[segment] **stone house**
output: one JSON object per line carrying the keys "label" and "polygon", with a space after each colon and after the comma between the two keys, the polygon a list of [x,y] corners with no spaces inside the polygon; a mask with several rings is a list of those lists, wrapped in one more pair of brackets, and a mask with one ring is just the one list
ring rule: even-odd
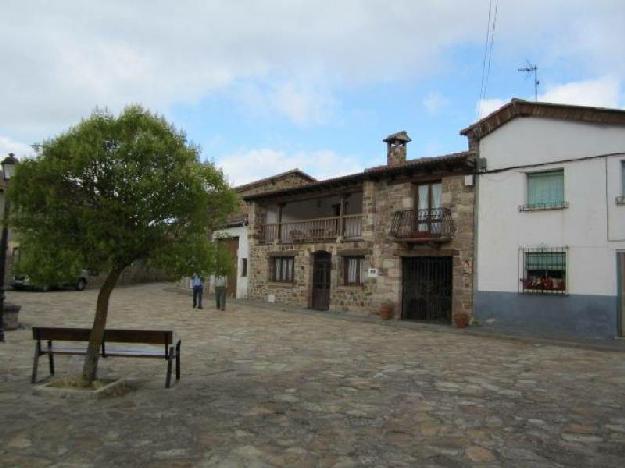
{"label": "stone house", "polygon": [[387,164],[358,173],[304,185],[242,196],[249,205],[249,249],[250,261],[248,295],[250,299],[288,304],[322,310],[330,309],[368,314],[376,313],[384,302],[391,302],[395,307],[397,318],[451,323],[453,314],[472,311],[473,221],[474,192],[473,187],[474,153],[462,152],[437,157],[406,160],[406,153],[409,137],[404,131],[383,139],[387,146]]}
{"label": "stone house", "polygon": [[[231,255],[234,265],[233,272],[228,279],[227,294],[231,297],[239,299],[247,297],[249,261],[248,256],[248,207],[242,197],[268,191],[277,190],[304,185],[317,180],[297,168],[291,170],[235,187],[234,191],[240,196],[238,211],[229,216],[225,226],[213,233],[213,239],[225,244]],[[209,286],[209,292],[214,292],[212,277]],[[183,280],[185,286],[189,286],[189,278]]]}

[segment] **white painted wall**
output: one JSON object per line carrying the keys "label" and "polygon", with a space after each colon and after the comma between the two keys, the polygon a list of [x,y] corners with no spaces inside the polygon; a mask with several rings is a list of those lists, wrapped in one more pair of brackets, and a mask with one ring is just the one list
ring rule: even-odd
{"label": "white painted wall", "polygon": [[[242,277],[242,262],[244,258],[248,260],[248,276],[251,267],[249,258],[248,227],[246,226],[238,226],[219,230],[214,232],[213,239],[220,238],[229,238],[238,237],[239,243],[237,254],[237,283],[236,298],[238,299],[247,297],[248,284],[248,277]],[[211,276],[209,289],[212,294],[214,291],[214,276]]]}
{"label": "white painted wall", "polygon": [[482,139],[479,145],[480,157],[487,159],[487,169],[491,170],[529,164],[544,163],[572,158],[577,158],[609,153],[625,152],[625,128],[621,127],[538,118],[515,118]]}
{"label": "white painted wall", "polygon": [[622,166],[625,160],[625,157],[617,157],[613,158],[608,158],[606,162],[607,178],[608,194],[607,192],[608,218],[609,222],[608,226],[609,240],[614,242],[625,241],[625,205],[618,205],[614,202],[617,196],[625,196],[625,187],[622,186]]}
{"label": "white painted wall", "polygon": [[[530,118],[515,119],[480,141],[480,157],[486,158],[488,170],[568,159],[574,159],[614,152],[623,153],[615,156],[549,165],[532,168],[514,169],[480,175],[478,197],[477,288],[481,291],[518,292],[522,268],[519,247],[568,247],[567,264],[567,289],[570,294],[597,295],[616,295],[616,251],[625,249],[625,207],[616,205],[615,197],[621,194],[620,164],[625,158],[625,128],[603,126]],[[570,207],[562,210],[519,212],[518,206],[527,203],[527,172],[564,168],[565,198]]]}

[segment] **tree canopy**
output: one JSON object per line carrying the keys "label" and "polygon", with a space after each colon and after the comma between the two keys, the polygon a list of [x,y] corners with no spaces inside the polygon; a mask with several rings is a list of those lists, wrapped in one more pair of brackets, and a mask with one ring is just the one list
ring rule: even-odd
{"label": "tree canopy", "polygon": [[[199,148],[189,143],[183,132],[177,130],[164,119],[138,106],[129,106],[117,116],[107,112],[97,111],[74,127],[43,143],[37,157],[23,161],[18,167],[9,189],[9,197],[13,205],[11,223],[18,233],[22,254],[35,259],[29,262],[39,280],[53,282],[57,277],[70,274],[66,269],[87,268],[109,273],[99,295],[94,330],[101,325],[103,334],[110,293],[123,269],[138,260],[145,260],[171,273],[183,275],[195,271],[209,274],[215,264],[215,247],[210,241],[210,232],[221,225],[236,205],[236,197],[221,172],[212,163],[200,163]],[[89,377],[84,370],[83,375],[87,380],[95,378],[95,368]],[[97,366],[97,356],[91,356]]]}

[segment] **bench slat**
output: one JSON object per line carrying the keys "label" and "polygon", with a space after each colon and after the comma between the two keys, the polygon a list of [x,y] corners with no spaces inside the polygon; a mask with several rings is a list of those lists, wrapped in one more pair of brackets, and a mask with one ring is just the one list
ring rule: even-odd
{"label": "bench slat", "polygon": [[51,327],[32,327],[33,335],[33,339],[37,340],[68,341],[88,341],[91,330],[87,328],[73,328]]}
{"label": "bench slat", "polygon": [[104,336],[104,341],[109,343],[113,342],[120,343],[134,343],[157,344],[170,345],[173,341],[173,332],[168,330],[137,330],[115,329],[106,329]]}
{"label": "bench slat", "polygon": [[[106,329],[104,333],[104,343],[137,343],[161,345],[169,345],[173,343],[173,331],[169,330],[144,330]],[[33,327],[33,339],[37,340],[64,341],[88,341],[92,329],[87,328],[40,327]]]}
{"label": "bench slat", "polygon": [[162,351],[149,351],[143,350],[139,351],[131,350],[117,350],[110,352],[107,350],[105,355],[108,357],[143,357],[150,358],[152,357],[165,358],[166,354]]}
{"label": "bench slat", "polygon": [[54,345],[50,348],[46,347],[42,348],[42,352],[45,353],[51,352],[54,354],[67,354],[84,355],[87,351],[87,347],[59,347]]}

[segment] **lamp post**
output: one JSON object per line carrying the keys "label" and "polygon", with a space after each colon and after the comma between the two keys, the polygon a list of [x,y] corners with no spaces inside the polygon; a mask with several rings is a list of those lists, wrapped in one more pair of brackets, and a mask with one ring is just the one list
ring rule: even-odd
{"label": "lamp post", "polygon": [[5,279],[6,255],[8,240],[8,227],[7,225],[9,209],[9,202],[6,196],[6,190],[10,178],[14,175],[16,166],[18,161],[13,153],[9,153],[9,155],[0,163],[2,167],[3,181],[2,193],[4,201],[3,206],[3,219],[2,232],[0,242],[0,342],[4,342],[4,320],[5,298]]}

